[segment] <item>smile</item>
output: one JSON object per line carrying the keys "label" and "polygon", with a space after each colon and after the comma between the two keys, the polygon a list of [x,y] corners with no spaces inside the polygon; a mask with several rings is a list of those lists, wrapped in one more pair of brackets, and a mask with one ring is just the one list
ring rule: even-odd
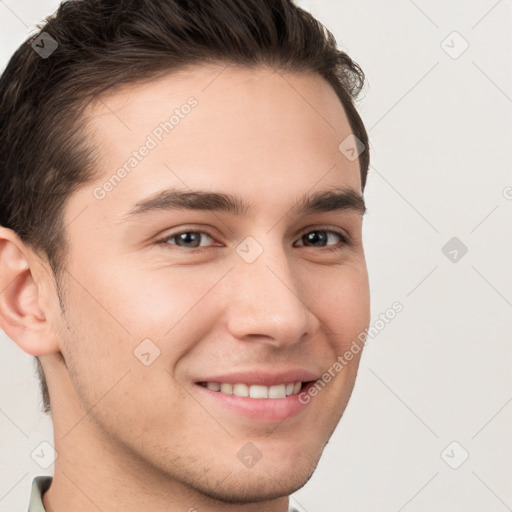
{"label": "smile", "polygon": [[257,384],[250,385],[243,383],[237,383],[233,384],[229,383],[209,382],[199,382],[198,384],[210,390],[229,395],[234,395],[240,397],[248,397],[256,399],[283,399],[289,396],[298,394],[302,386],[301,380],[296,382],[285,383],[268,386]]}

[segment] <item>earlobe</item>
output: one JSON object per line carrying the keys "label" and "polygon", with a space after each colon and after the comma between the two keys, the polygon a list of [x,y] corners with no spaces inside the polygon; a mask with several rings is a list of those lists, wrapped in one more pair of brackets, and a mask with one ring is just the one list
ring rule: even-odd
{"label": "earlobe", "polygon": [[30,250],[12,230],[0,226],[0,326],[11,339],[18,344],[22,350],[31,355],[36,356],[54,352],[56,348],[53,343],[49,324],[40,303],[39,289],[28,261],[27,254]]}

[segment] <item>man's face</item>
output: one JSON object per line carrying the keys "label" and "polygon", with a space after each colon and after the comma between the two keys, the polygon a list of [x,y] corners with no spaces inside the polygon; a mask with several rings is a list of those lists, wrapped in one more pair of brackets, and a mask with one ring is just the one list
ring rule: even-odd
{"label": "man's face", "polygon": [[[72,385],[67,387],[49,377],[57,436],[62,435],[61,449],[88,439],[91,448],[101,446],[147,478],[175,481],[214,497],[249,501],[291,494],[309,479],[327,442],[342,415],[354,385],[360,353],[304,406],[298,399],[297,385],[288,398],[251,398],[225,394],[233,383],[236,393],[267,393],[267,388],[255,385],[274,385],[270,394],[280,397],[296,382],[319,380],[369,323],[369,291],[362,241],[362,213],[349,200],[346,208],[300,211],[298,200],[334,188],[361,194],[359,166],[339,152],[338,145],[352,132],[341,104],[329,84],[317,75],[281,74],[267,68],[244,70],[220,67],[196,68],[110,94],[87,113],[91,137],[97,146],[102,178],[74,192],[64,210],[69,249],[63,283],[65,311],[59,326],[62,352]],[[204,209],[172,208],[169,191],[222,193],[247,205],[246,211],[226,211],[218,200]],[[162,129],[173,113],[172,128]]]}

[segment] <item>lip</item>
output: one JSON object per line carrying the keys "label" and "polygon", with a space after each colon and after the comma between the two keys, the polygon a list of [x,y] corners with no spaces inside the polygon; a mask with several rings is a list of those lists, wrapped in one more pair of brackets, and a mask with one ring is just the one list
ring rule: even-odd
{"label": "lip", "polygon": [[[195,382],[195,388],[201,397],[213,404],[213,406],[257,422],[272,423],[280,422],[298,415],[310,404],[299,401],[299,395],[312,386],[318,377],[312,372],[302,369],[292,369],[275,373],[269,373],[258,371],[237,372],[223,375],[209,376]],[[235,384],[242,383],[249,385],[256,384],[269,386],[299,381],[303,381],[303,385],[298,394],[288,396],[284,398],[272,399],[241,397],[207,389],[199,384],[199,382],[214,382]]]}
{"label": "lip", "polygon": [[307,391],[309,387],[313,386],[315,382],[310,382],[304,385],[298,394],[276,399],[258,399],[247,397],[240,397],[210,390],[197,384],[195,386],[199,394],[207,400],[211,402],[216,406],[235,413],[237,415],[242,416],[254,421],[269,423],[281,422],[297,415],[304,411],[310,402],[302,403],[299,399],[299,394]]}
{"label": "lip", "polygon": [[241,371],[228,374],[212,376],[206,376],[195,382],[212,382],[236,384],[239,383],[244,383],[248,385],[261,385],[270,386],[280,384],[300,381],[305,382],[316,380],[319,378],[318,374],[312,372],[304,369],[291,369],[278,372],[264,372],[255,370]]}

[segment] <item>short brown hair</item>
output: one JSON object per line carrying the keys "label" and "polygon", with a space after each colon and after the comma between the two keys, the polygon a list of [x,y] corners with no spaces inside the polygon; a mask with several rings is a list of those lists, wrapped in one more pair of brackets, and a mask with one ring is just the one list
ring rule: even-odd
{"label": "short brown hair", "polygon": [[[89,102],[114,86],[140,82],[176,71],[186,66],[204,63],[230,63],[249,67],[265,64],[284,71],[312,71],[322,76],[333,87],[343,106],[354,135],[365,145],[359,159],[362,187],[364,191],[369,164],[368,136],[354,103],[364,83],[364,74],[358,65],[345,53],[337,48],[334,36],[310,14],[296,6],[291,0],[70,0],[62,3],[56,13],[38,25],[39,33],[23,43],[13,55],[0,79],[0,224],[15,231],[23,242],[47,257],[59,289],[59,276],[65,263],[66,241],[62,215],[65,202],[79,186],[98,178],[94,172],[94,149],[87,144],[87,135],[82,128],[80,117]],[[49,394],[40,362],[36,357],[45,413],[50,411]],[[44,46],[48,54],[36,50]]]}

